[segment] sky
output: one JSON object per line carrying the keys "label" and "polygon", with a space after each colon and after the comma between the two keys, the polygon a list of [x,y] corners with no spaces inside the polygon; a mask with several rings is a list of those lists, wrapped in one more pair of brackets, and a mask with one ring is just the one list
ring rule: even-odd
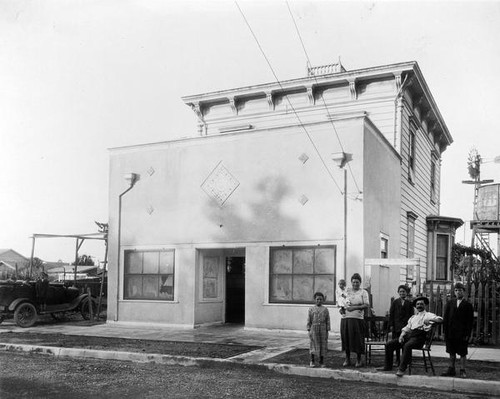
{"label": "sky", "polygon": [[[182,96],[271,82],[275,79],[235,3],[226,1],[180,2],[157,0],[0,0],[0,248],[10,248],[30,257],[32,233],[75,234],[97,232],[94,221],[108,222],[108,202],[109,148],[162,141],[197,135],[197,117],[181,100]],[[340,58],[347,71],[407,61],[417,61],[454,140],[442,156],[441,215],[470,220],[472,215],[473,187],[460,183],[467,178],[467,155],[474,146],[486,161],[500,154],[500,135],[496,121],[500,104],[500,1],[417,1],[288,1],[239,1],[239,5],[280,80],[304,77],[306,73],[306,58],[289,12],[290,7],[313,67],[333,63]],[[74,257],[75,241],[66,239],[36,241],[35,255],[47,261],[71,261]],[[100,243],[85,243],[79,252],[93,255],[97,261],[104,259],[104,246]],[[481,177],[500,181],[500,164],[484,162]],[[468,225],[457,233],[457,241],[471,244]]]}

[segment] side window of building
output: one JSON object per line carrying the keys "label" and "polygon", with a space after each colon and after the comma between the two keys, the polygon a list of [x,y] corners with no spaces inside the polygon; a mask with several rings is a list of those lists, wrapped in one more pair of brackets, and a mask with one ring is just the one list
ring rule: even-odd
{"label": "side window of building", "polygon": [[380,235],[380,258],[384,259],[388,258],[388,248],[389,238],[386,234],[382,233]]}
{"label": "side window of building", "polygon": [[415,181],[415,175],[416,153],[416,134],[412,127],[410,131],[409,136],[409,145],[408,168],[408,180],[412,183],[416,182]]}
{"label": "side window of building", "polygon": [[407,217],[407,258],[413,258],[414,256],[415,240],[415,229],[416,215],[411,212],[408,212]]}
{"label": "side window of building", "polygon": [[326,303],[333,304],[335,299],[335,246],[329,246],[327,247],[296,247],[290,248],[278,247],[270,248],[270,258],[269,301],[275,303],[309,303],[312,301],[314,292],[320,291],[326,296]]}
{"label": "side window of building", "polygon": [[438,234],[436,237],[436,280],[448,280],[449,258],[448,259],[449,249],[449,236],[444,234]]}
{"label": "side window of building", "polygon": [[124,256],[124,299],[153,300],[165,300],[170,301],[174,300],[174,262],[175,254],[174,250],[150,251],[144,251],[126,250]]}
{"label": "side window of building", "polygon": [[433,203],[437,203],[437,177],[436,173],[437,169],[437,163],[438,161],[434,153],[431,156],[431,165],[430,186],[430,198]]}

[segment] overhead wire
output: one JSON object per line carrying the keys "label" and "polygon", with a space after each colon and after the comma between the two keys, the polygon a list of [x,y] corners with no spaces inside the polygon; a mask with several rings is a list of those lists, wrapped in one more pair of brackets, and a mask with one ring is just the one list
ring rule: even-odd
{"label": "overhead wire", "polygon": [[[306,134],[314,149],[327,172],[330,177],[342,195],[344,194],[342,190],[327,165],[315,143],[299,116],[293,105],[287,95],[285,93],[285,97],[291,109],[298,121],[300,126]],[[249,23],[245,15],[236,0],[235,3],[247,26],[251,33],[257,45],[272,73],[278,84],[283,92],[285,92],[281,82],[273,68],[260,43]]]}
{"label": "overhead wire", "polygon": [[[285,1],[286,4],[294,25],[303,50],[307,60],[307,64],[310,68],[312,65],[309,56],[306,49],[301,35],[294,17],[289,5],[288,1]],[[321,98],[331,124],[340,146],[342,152],[344,152],[344,148],[341,140],[337,130],[332,116],[324,98],[321,94]],[[349,163],[346,163],[352,177],[357,190],[361,194],[362,192],[359,187],[351,167]],[[317,84],[318,81],[315,75],[312,76]]]}

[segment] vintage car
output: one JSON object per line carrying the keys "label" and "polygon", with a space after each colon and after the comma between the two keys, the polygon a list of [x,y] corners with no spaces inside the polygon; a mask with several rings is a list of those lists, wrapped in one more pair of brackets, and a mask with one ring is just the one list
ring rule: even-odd
{"label": "vintage car", "polygon": [[30,327],[34,325],[39,315],[49,314],[56,318],[60,315],[66,312],[80,312],[84,319],[89,319],[91,311],[95,313],[97,307],[95,299],[87,294],[81,294],[78,288],[61,283],[53,283],[37,281],[0,281],[0,324],[4,319],[13,317],[16,324],[21,327]]}

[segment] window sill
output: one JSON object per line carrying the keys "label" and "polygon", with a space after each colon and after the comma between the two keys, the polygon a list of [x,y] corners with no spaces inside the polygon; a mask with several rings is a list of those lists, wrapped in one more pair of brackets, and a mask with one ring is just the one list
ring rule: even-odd
{"label": "window sill", "polygon": [[147,303],[156,304],[160,303],[173,304],[179,304],[179,300],[172,300],[174,301],[169,300],[165,300],[157,299],[159,300],[145,299],[144,300],[138,299],[121,299],[117,302],[122,303],[142,303],[140,304]]}
{"label": "window sill", "polygon": [[[308,308],[316,304],[312,302],[310,303],[290,303],[272,302],[268,302],[266,303],[262,303],[263,306],[270,306],[291,307],[306,307]],[[338,306],[334,304],[324,304],[322,305],[328,308],[335,308]]]}
{"label": "window sill", "polygon": [[220,298],[215,298],[213,299],[202,299],[197,302],[199,303],[223,303],[223,300]]}

